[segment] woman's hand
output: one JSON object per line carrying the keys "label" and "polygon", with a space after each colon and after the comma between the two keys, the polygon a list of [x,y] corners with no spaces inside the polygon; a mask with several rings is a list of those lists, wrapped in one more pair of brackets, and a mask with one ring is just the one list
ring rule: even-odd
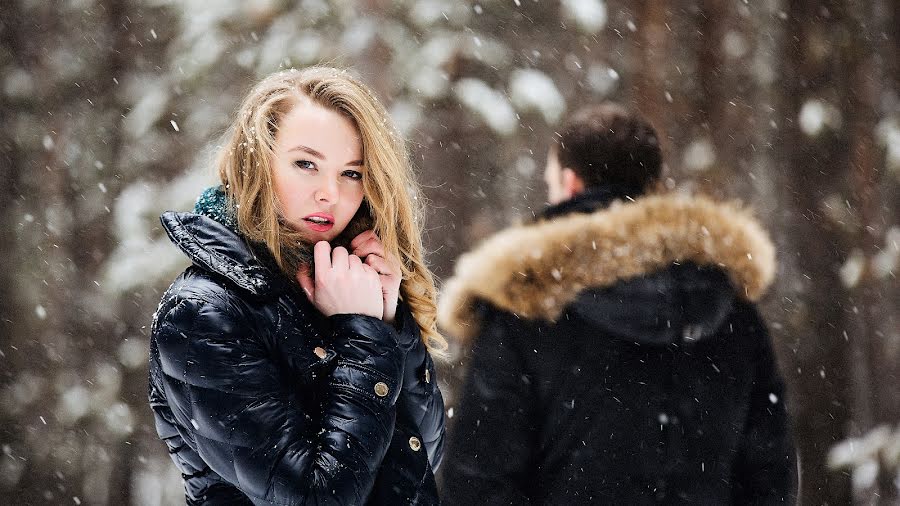
{"label": "woman's hand", "polygon": [[360,314],[383,319],[384,315],[383,292],[379,275],[375,268],[363,263],[359,256],[349,254],[345,248],[337,247],[332,251],[329,242],[321,241],[314,246],[315,280],[310,277],[308,269],[302,269],[297,274],[297,280],[315,307],[326,316],[337,314]]}
{"label": "woman's hand", "polygon": [[364,259],[365,264],[373,268],[379,275],[381,281],[383,305],[383,320],[392,324],[396,315],[400,286],[402,278],[402,267],[400,261],[393,254],[387,255],[383,245],[373,230],[367,230],[354,238],[351,242],[352,254]]}

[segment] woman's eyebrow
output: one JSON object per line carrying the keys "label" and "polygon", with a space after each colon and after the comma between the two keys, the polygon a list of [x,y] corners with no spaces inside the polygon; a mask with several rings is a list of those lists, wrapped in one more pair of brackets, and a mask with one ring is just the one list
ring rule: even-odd
{"label": "woman's eyebrow", "polygon": [[314,149],[303,145],[299,145],[289,150],[289,152],[296,151],[304,151],[322,160],[327,160],[325,155]]}
{"label": "woman's eyebrow", "polygon": [[[316,157],[324,161],[327,161],[327,157],[320,152],[312,148],[303,145],[299,145],[289,150],[289,152],[296,151],[303,151]],[[344,164],[347,166],[363,166],[364,164],[363,160],[359,159]]]}

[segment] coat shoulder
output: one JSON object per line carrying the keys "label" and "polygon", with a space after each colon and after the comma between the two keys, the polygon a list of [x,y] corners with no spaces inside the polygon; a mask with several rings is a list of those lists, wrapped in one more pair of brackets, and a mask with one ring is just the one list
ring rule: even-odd
{"label": "coat shoulder", "polygon": [[569,215],[535,224],[513,227],[491,237],[458,260],[454,275],[445,285],[438,313],[440,324],[462,339],[469,339],[480,328],[474,311],[479,299],[521,317],[554,320],[585,289],[609,287],[621,281],[652,273],[678,262],[690,262],[700,265],[713,265],[724,270],[741,297],[751,301],[761,297],[773,280],[776,268],[775,249],[767,233],[749,211],[733,203],[721,203],[701,196],[659,195],[641,198],[634,202],[616,202],[607,209],[586,215]]}
{"label": "coat shoulder", "polygon": [[266,356],[276,341],[271,338],[277,336],[285,318],[277,298],[262,300],[243,290],[237,290],[230,286],[228,281],[196,267],[190,267],[175,280],[163,296],[152,321],[151,338],[156,352],[162,359],[183,360],[190,355],[196,358],[214,357],[227,350],[235,356],[248,353],[257,356]]}
{"label": "coat shoulder", "polygon": [[226,280],[218,278],[203,270],[191,265],[175,279],[163,294],[156,312],[153,318],[153,328],[155,332],[163,321],[172,317],[173,309],[179,306],[194,305],[204,305],[220,313],[226,313],[233,312],[235,306],[234,302],[240,299],[240,295],[233,290],[229,290]]}

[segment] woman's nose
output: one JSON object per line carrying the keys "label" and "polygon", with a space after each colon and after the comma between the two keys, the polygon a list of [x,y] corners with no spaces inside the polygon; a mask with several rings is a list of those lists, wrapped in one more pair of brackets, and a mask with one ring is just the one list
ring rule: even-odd
{"label": "woman's nose", "polygon": [[336,203],[339,194],[338,189],[338,183],[336,179],[328,177],[325,177],[320,183],[315,193],[314,197],[317,201],[331,203]]}

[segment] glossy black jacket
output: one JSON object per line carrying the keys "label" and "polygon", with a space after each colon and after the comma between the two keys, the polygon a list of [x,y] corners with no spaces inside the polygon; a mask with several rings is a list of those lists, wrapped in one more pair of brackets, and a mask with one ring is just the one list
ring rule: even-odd
{"label": "glossy black jacket", "polygon": [[444,430],[443,402],[435,380],[433,363],[422,345],[418,328],[403,303],[398,310],[397,329],[375,318],[359,315],[322,316],[292,283],[285,281],[264,251],[250,245],[231,228],[201,214],[167,212],[161,219],[168,236],[194,263],[166,290],[153,321],[150,355],[150,400],[158,433],[184,477],[187,504],[301,505],[306,504],[437,504],[433,470],[441,459]]}
{"label": "glossy black jacket", "polygon": [[774,275],[774,250],[759,226],[743,210],[702,199],[671,196],[647,197],[597,210],[609,201],[608,195],[588,195],[550,210],[545,221],[502,232],[459,261],[456,276],[446,284],[440,312],[442,325],[468,340],[469,375],[450,428],[447,458],[442,469],[445,503],[462,505],[591,504],[792,504],[795,462],[785,405],[785,394],[768,334],[751,300],[759,297]]}

